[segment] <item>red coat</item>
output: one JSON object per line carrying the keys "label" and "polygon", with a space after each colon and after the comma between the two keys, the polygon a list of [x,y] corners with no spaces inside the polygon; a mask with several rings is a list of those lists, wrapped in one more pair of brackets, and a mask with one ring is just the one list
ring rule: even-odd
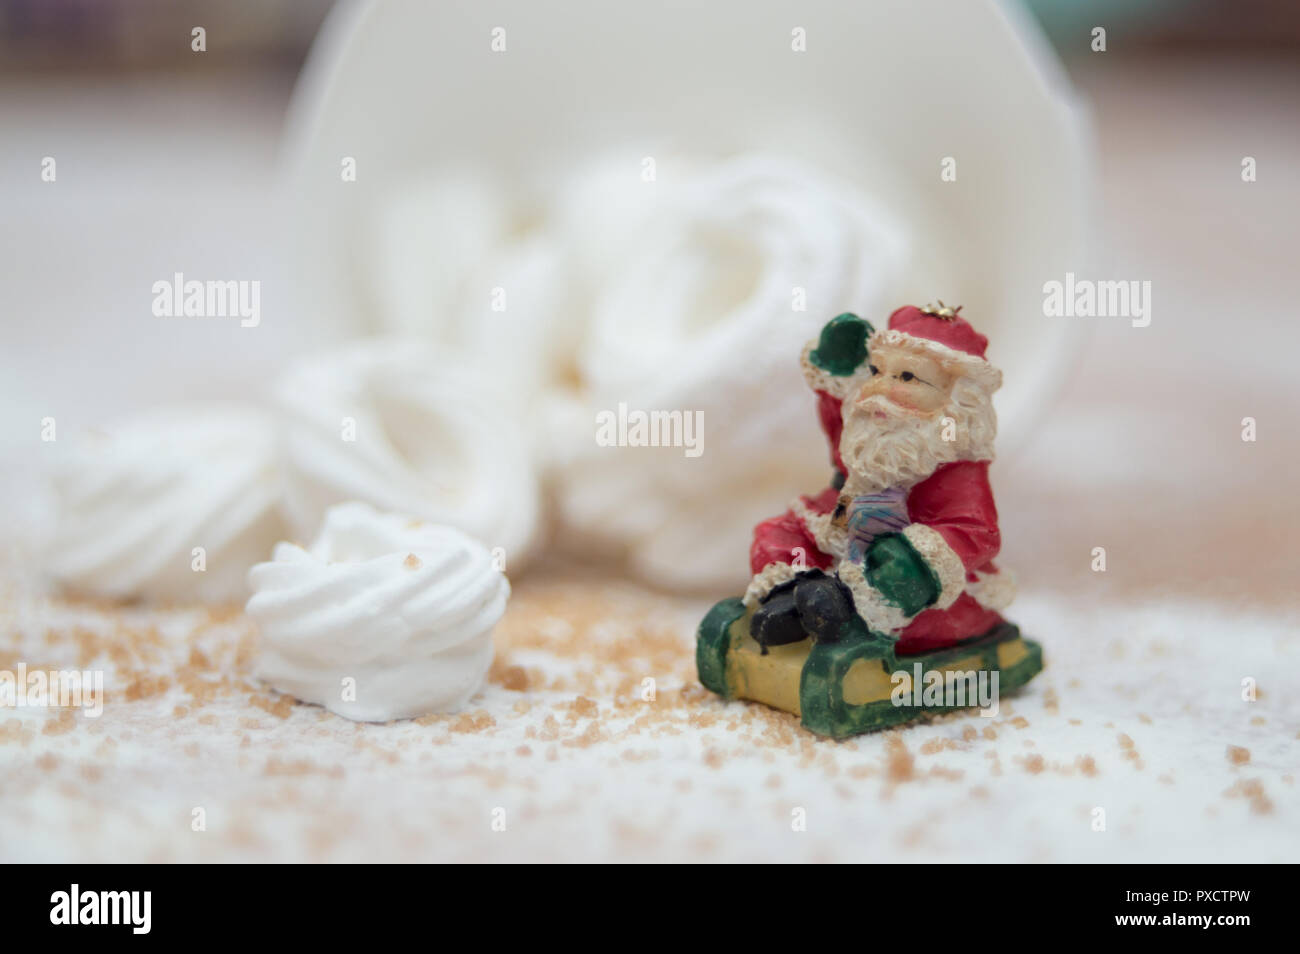
{"label": "red coat", "polygon": [[[988,477],[988,461],[964,461],[940,465],[931,476],[913,486],[907,496],[907,513],[911,523],[927,526],[936,531],[962,564],[967,575],[964,589],[946,609],[924,609],[898,633],[898,653],[914,653],[946,646],[981,635],[1002,621],[998,611],[1010,601],[1010,582],[992,562],[1001,547],[997,513]],[[831,486],[815,496],[802,496],[788,512],[757,525],[750,554],[751,572],[757,575],[772,564],[790,564],[797,567],[832,569],[842,555],[833,552],[834,544],[824,531],[818,532],[816,516],[833,512],[840,493]],[[819,409],[833,446],[838,447],[838,413],[829,422],[824,399]]]}

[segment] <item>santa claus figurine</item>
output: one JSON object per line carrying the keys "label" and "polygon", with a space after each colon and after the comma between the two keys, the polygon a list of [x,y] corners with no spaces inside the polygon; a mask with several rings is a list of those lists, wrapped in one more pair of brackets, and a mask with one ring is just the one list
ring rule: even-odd
{"label": "santa claus figurine", "polygon": [[[838,709],[839,727],[824,730],[837,736],[902,721],[916,714],[874,708],[871,717],[851,709],[877,702],[884,685],[873,671],[866,678],[875,689],[843,685],[857,659],[878,660],[892,690],[900,683],[894,672],[909,668],[908,683],[935,671],[946,677],[957,657],[975,659],[1019,685],[1041,669],[1041,651],[1000,616],[1014,595],[1014,582],[994,563],[1002,543],[988,473],[997,428],[992,399],[1002,376],[986,359],[987,341],[959,312],[940,306],[898,308],[880,332],[852,313],[833,318],[803,352],[803,374],[817,397],[817,412],[831,447],[832,481],[822,492],[797,498],[787,512],[757,525],[750,554],[752,579],[742,599],[720,602],[701,626],[699,654],[701,679],[724,695],[754,698],[807,715],[825,704]],[[849,661],[835,685],[813,685],[814,693],[830,693],[832,699],[806,698],[817,648],[846,643],[835,655]],[[777,684],[799,678],[799,690]],[[918,667],[899,657],[917,657]]]}

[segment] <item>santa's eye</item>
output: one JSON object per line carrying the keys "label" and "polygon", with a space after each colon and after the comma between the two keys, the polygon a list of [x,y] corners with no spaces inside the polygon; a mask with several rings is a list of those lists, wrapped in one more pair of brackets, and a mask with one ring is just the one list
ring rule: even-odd
{"label": "santa's eye", "polygon": [[907,382],[913,380],[915,376],[911,371],[905,371],[901,373],[900,377],[902,381]]}
{"label": "santa's eye", "polygon": [[872,375],[876,375],[880,373],[878,369],[875,365],[869,365],[869,369]]}

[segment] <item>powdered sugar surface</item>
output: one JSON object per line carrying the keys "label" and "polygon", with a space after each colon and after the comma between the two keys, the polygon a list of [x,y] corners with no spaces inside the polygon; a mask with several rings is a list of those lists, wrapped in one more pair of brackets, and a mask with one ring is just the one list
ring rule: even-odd
{"label": "powdered sugar surface", "polygon": [[[0,714],[0,851],[7,860],[851,860],[877,862],[1282,860],[1295,825],[1295,767],[1300,758],[1299,644],[1293,619],[1183,604],[1091,608],[1024,593],[1014,611],[1024,630],[1045,644],[1049,668],[990,720],[971,713],[840,743],[812,737],[785,714],[712,696],[693,679],[692,630],[705,606],[609,581],[553,578],[521,581],[497,636],[498,654],[487,689],[462,714],[382,725],[356,724],[265,691],[250,680],[255,634],[245,616],[190,609],[138,610],[60,603],[9,588],[1,666],[104,667],[108,698],[99,720],[36,709]],[[1241,679],[1258,679],[1258,701],[1242,701]],[[1229,745],[1249,751],[1244,765],[1228,757]],[[1105,831],[1093,830],[1098,807],[1105,811]],[[198,808],[207,830],[194,831]]]}

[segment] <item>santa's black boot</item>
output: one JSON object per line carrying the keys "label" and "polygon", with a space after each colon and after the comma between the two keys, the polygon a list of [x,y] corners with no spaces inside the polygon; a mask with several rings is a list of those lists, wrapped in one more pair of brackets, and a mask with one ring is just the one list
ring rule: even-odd
{"label": "santa's black boot", "polygon": [[794,580],[776,586],[763,600],[751,619],[750,633],[760,646],[762,655],[767,655],[769,646],[784,645],[800,641],[807,636],[800,621],[794,598]]}
{"label": "santa's black boot", "polygon": [[851,593],[845,585],[835,576],[820,575],[798,580],[792,592],[793,602],[803,630],[817,642],[832,642],[839,639],[843,625],[853,617],[855,611]]}

